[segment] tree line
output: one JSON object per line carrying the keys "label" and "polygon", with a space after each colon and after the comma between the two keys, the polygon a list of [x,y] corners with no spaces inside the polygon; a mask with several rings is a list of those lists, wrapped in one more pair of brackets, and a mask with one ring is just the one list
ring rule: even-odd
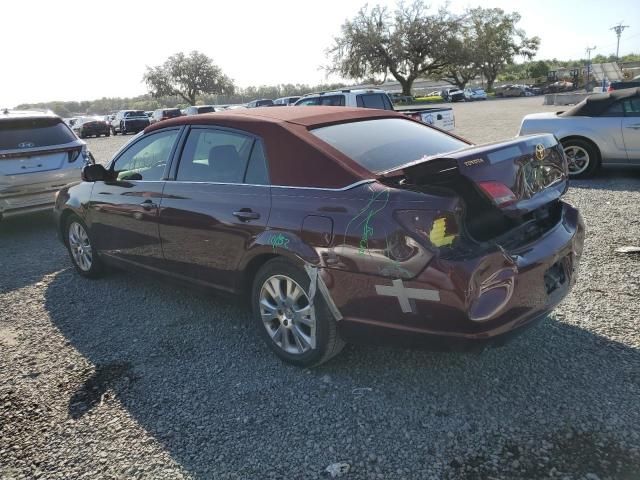
{"label": "tree line", "polygon": [[[551,66],[582,66],[585,61],[530,61],[539,48],[539,37],[529,37],[517,25],[522,17],[516,12],[509,13],[499,8],[472,7],[457,16],[444,7],[432,12],[423,0],[415,0],[411,3],[399,2],[394,10],[378,5],[370,8],[366,5],[352,18],[344,22],[338,35],[327,50],[328,63],[324,70],[354,83],[378,84],[392,77],[400,83],[404,95],[411,95],[413,83],[419,78],[441,80],[462,88],[480,74],[485,82],[490,92],[496,80],[508,81],[520,79],[545,77]],[[131,98],[109,98],[80,102],[51,102],[21,105],[17,108],[47,108],[66,118],[74,114],[105,114],[126,108],[144,110],[200,104],[237,104],[260,98],[276,98],[344,87],[345,83],[315,85],[289,84],[240,88],[206,55],[196,50],[186,54],[177,52],[160,65],[148,67],[142,79],[148,90],[147,94]],[[591,62],[596,63],[616,60],[599,54]],[[630,55],[620,60],[637,61],[639,56]]]}

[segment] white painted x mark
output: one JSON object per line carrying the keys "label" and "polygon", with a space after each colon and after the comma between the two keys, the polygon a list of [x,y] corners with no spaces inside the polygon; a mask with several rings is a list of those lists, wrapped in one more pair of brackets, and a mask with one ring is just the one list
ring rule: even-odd
{"label": "white painted x mark", "polygon": [[413,303],[411,300],[415,299],[433,301],[440,301],[439,291],[433,290],[410,288],[406,288],[401,279],[396,279],[392,281],[392,286],[375,285],[376,291],[378,295],[389,296],[393,296],[398,298],[402,312],[407,313],[415,313]]}

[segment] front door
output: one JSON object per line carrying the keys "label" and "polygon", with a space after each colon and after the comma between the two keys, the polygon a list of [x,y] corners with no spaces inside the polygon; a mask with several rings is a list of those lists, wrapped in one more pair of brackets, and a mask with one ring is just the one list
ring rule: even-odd
{"label": "front door", "polygon": [[238,278],[237,268],[242,258],[255,239],[265,228],[269,217],[271,201],[266,162],[261,140],[249,134],[235,130],[207,127],[192,127],[187,138],[175,175],[175,180],[167,180],[160,208],[159,230],[166,267],[176,275],[227,290],[233,290]]}
{"label": "front door", "polygon": [[622,121],[622,133],[624,138],[624,142],[630,164],[640,165],[640,97],[636,96],[625,100],[623,104],[624,108],[624,117]]}
{"label": "front door", "polygon": [[116,179],[108,182],[96,182],[93,187],[89,209],[89,219],[94,240],[98,250],[105,255],[144,266],[155,266],[160,264],[162,257],[158,231],[158,209],[163,192],[168,165],[181,130],[173,128],[142,136],[133,142],[115,158],[110,167],[114,172]]}

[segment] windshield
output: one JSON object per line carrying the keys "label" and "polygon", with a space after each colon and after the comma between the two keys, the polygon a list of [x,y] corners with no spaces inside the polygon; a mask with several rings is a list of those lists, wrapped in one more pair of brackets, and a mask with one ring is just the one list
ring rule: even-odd
{"label": "windshield", "polygon": [[144,111],[128,111],[130,112],[125,112],[125,117],[138,117],[140,116],[145,117],[146,115]]}
{"label": "windshield", "polygon": [[34,148],[65,144],[75,141],[76,137],[71,131],[59,118],[52,118],[26,119],[22,119],[8,120],[0,122],[0,149],[7,149]]}
{"label": "windshield", "polygon": [[317,128],[310,132],[352,159],[371,172],[378,173],[395,169],[424,157],[457,150],[468,146],[465,142],[422,124],[408,119],[396,118],[388,118],[345,123]]}

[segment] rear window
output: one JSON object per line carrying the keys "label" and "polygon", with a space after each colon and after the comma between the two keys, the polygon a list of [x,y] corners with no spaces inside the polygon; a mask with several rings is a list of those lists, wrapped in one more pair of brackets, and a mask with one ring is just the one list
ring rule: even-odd
{"label": "rear window", "polygon": [[169,109],[164,111],[164,115],[170,118],[176,117],[181,115],[181,113],[179,109]]}
{"label": "rear window", "polygon": [[215,108],[211,106],[204,106],[202,107],[197,107],[197,112],[200,114],[204,113],[208,113],[215,112]]}
{"label": "rear window", "polygon": [[41,118],[39,119],[23,119],[7,120],[0,122],[0,149],[11,150],[15,149],[44,147],[65,144],[75,141],[77,137],[72,132],[59,118]]}
{"label": "rear window", "polygon": [[125,112],[125,117],[131,117],[146,116],[146,113],[143,111],[131,111],[129,112]]}
{"label": "rear window", "polygon": [[427,126],[407,119],[397,118],[389,118],[351,122],[312,129],[311,133],[352,159],[371,172],[378,173],[395,169],[424,157],[461,149],[469,145],[464,142]]}

